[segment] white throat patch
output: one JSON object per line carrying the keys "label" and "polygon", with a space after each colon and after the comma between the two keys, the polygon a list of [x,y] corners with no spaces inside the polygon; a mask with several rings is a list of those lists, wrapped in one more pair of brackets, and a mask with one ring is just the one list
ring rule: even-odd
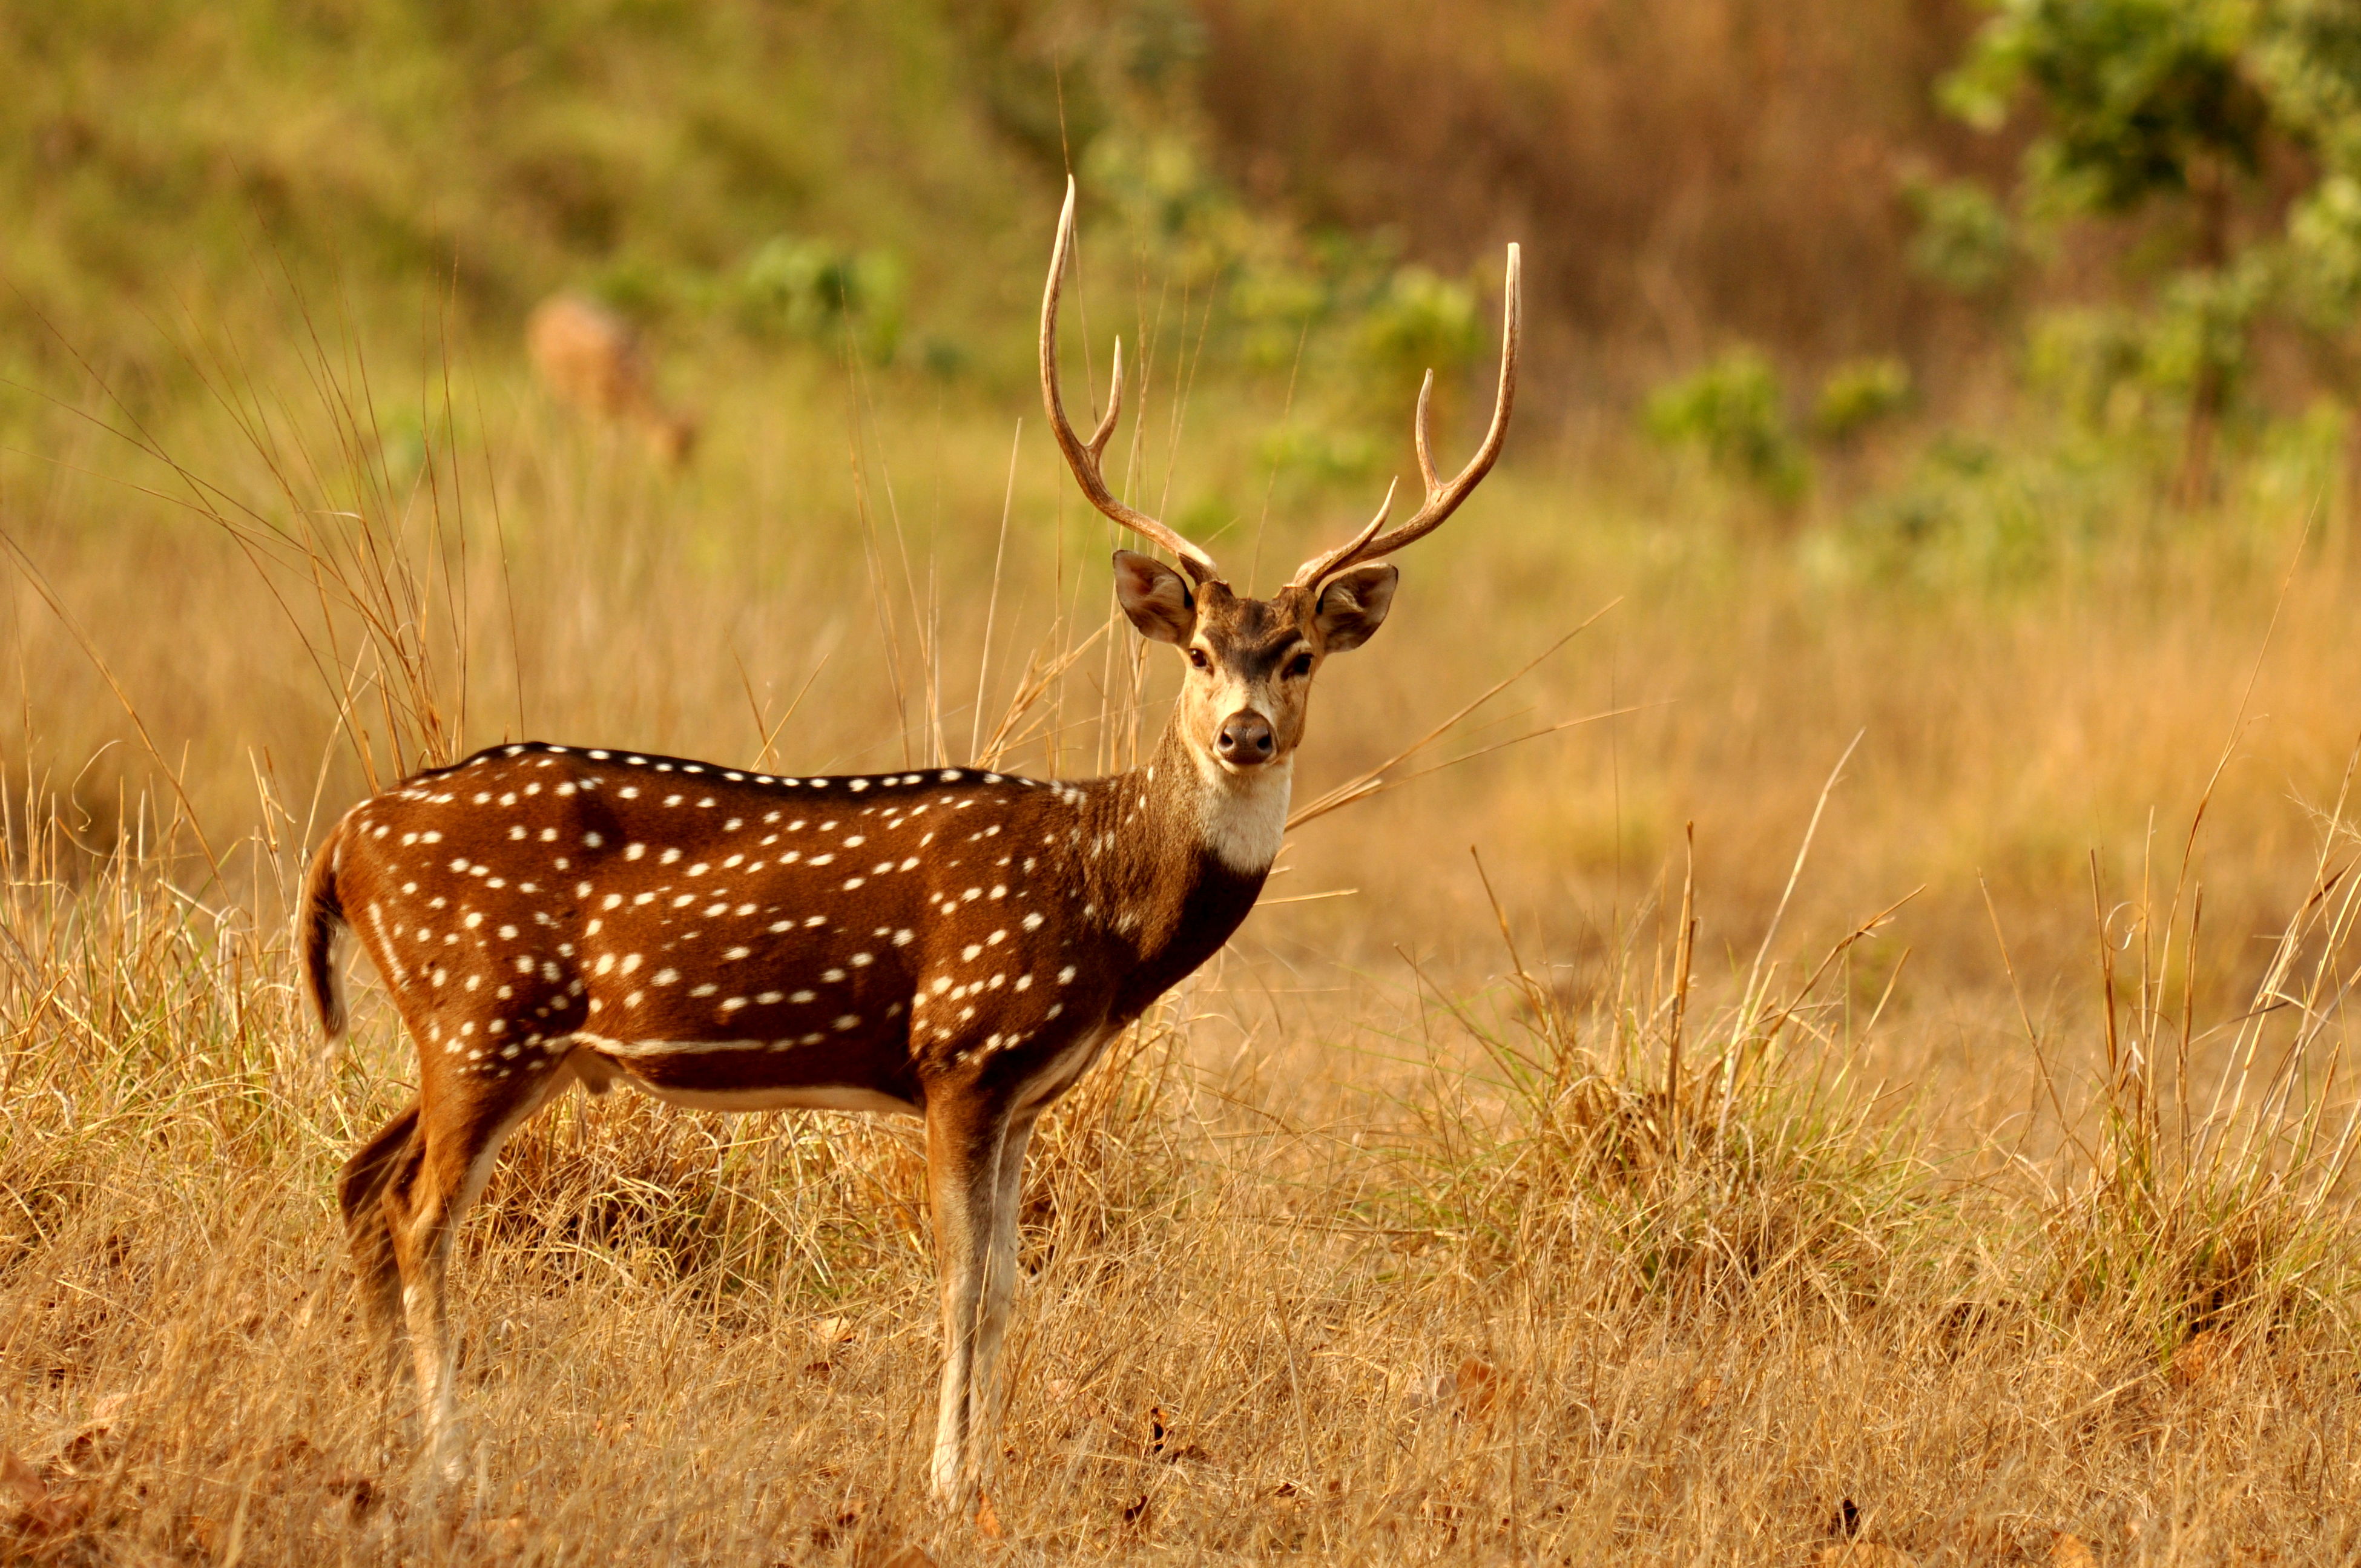
{"label": "white throat patch", "polygon": [[1201,790],[1198,817],[1204,844],[1230,869],[1251,875],[1267,871],[1278,855],[1284,834],[1291,791],[1292,758],[1258,768],[1234,773],[1192,746],[1190,750],[1198,773]]}

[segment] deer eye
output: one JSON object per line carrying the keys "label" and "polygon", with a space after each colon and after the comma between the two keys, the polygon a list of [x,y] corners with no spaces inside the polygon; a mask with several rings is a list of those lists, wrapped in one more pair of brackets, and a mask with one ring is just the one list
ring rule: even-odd
{"label": "deer eye", "polygon": [[1289,678],[1301,678],[1309,675],[1312,670],[1313,657],[1311,652],[1305,652],[1298,654],[1286,667],[1285,674]]}
{"label": "deer eye", "polygon": [[1203,649],[1192,645],[1186,651],[1192,668],[1202,671],[1210,669],[1210,661]]}

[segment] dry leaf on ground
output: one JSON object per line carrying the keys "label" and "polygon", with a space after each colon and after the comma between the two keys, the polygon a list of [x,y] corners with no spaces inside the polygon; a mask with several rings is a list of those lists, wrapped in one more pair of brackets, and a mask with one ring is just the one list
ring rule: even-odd
{"label": "dry leaf on ground", "polygon": [[1436,1373],[1424,1384],[1419,1403],[1429,1408],[1444,1409],[1465,1420],[1488,1422],[1519,1401],[1523,1391],[1520,1380],[1478,1358],[1471,1356],[1461,1359],[1452,1369]]}
{"label": "dry leaf on ground", "polygon": [[1196,1442],[1183,1439],[1176,1431],[1174,1418],[1159,1406],[1150,1406],[1142,1419],[1146,1432],[1143,1446],[1148,1456],[1168,1461],[1194,1460],[1203,1461],[1210,1458],[1208,1452]]}
{"label": "dry leaf on ground", "polygon": [[2053,1536],[2048,1559],[2051,1568],[2096,1568],[2096,1558],[2091,1548],[2078,1537],[2067,1531],[2058,1531]]}
{"label": "dry leaf on ground", "polygon": [[339,1473],[329,1477],[323,1485],[328,1495],[344,1498],[350,1518],[357,1521],[365,1517],[382,1497],[382,1490],[374,1478],[364,1475]]}
{"label": "dry leaf on ground", "polygon": [[2169,1365],[2169,1380],[2178,1387],[2210,1387],[2223,1381],[2241,1358],[2239,1350],[2221,1329],[2207,1329],[2196,1333],[2176,1350]]}
{"label": "dry leaf on ground", "polygon": [[35,1468],[14,1450],[0,1449],[0,1524],[26,1538],[60,1534],[78,1524],[88,1508],[85,1501],[54,1495]]}
{"label": "dry leaf on ground", "polygon": [[70,1469],[79,1472],[102,1466],[110,1455],[108,1442],[128,1399],[128,1395],[119,1392],[103,1398],[93,1406],[90,1415],[81,1422],[61,1431],[52,1443],[52,1450]]}
{"label": "dry leaf on ground", "polygon": [[48,1488],[33,1466],[13,1450],[0,1449],[0,1498],[12,1508],[32,1507],[47,1500]]}
{"label": "dry leaf on ground", "polygon": [[1461,1360],[1455,1371],[1455,1396],[1461,1413],[1473,1417],[1489,1417],[1503,1404],[1510,1390],[1507,1378],[1498,1369],[1477,1358],[1470,1357]]}

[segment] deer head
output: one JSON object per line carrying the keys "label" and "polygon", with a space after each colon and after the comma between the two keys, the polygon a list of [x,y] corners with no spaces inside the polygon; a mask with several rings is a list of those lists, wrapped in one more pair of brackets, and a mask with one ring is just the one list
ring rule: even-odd
{"label": "deer head", "polygon": [[1373,519],[1345,543],[1305,563],[1274,597],[1261,599],[1235,592],[1206,552],[1160,521],[1116,499],[1104,479],[1101,460],[1120,415],[1123,387],[1122,344],[1115,342],[1106,413],[1087,441],[1076,434],[1063,409],[1056,362],[1058,305],[1073,234],[1076,192],[1070,179],[1045,291],[1039,345],[1043,393],[1053,433],[1085,496],[1106,517],[1176,555],[1180,571],[1142,554],[1118,549],[1114,556],[1117,598],[1127,618],[1145,637],[1182,650],[1189,665],[1173,725],[1208,776],[1242,780],[1285,768],[1303,734],[1311,685],[1325,658],[1367,642],[1386,619],[1398,584],[1399,569],[1383,558],[1440,527],[1488,474],[1501,449],[1513,401],[1520,326],[1520,249],[1508,248],[1500,372],[1493,416],[1482,444],[1465,468],[1447,481],[1437,477],[1430,452],[1428,416],[1433,377],[1429,370],[1419,395],[1413,433],[1425,498],[1416,515],[1388,532],[1394,487]]}

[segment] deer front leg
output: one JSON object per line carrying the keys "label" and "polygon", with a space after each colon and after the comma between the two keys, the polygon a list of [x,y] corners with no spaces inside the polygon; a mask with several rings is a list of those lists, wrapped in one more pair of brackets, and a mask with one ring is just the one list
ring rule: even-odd
{"label": "deer front leg", "polygon": [[930,1480],[936,1500],[961,1511],[975,1494],[988,1352],[997,1336],[987,1333],[1000,1228],[997,1213],[1003,1155],[1012,1127],[1004,1112],[930,1103],[928,1113],[928,1162],[929,1192],[942,1293],[944,1362]]}
{"label": "deer front leg", "polygon": [[970,1442],[976,1452],[975,1472],[980,1475],[985,1447],[997,1425],[1003,1404],[995,1381],[996,1362],[1004,1341],[1018,1275],[1019,1216],[1021,1212],[1023,1167],[1038,1113],[1027,1113],[1013,1119],[1005,1132],[998,1157],[994,1187],[992,1239],[985,1264],[980,1317],[971,1377],[973,1405],[977,1414]]}

